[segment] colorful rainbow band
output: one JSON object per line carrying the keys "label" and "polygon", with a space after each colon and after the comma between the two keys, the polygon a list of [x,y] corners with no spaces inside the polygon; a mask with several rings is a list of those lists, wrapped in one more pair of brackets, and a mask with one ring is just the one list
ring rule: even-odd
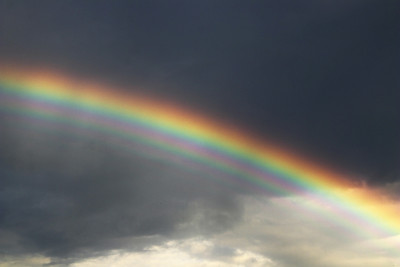
{"label": "colorful rainbow band", "polygon": [[395,202],[381,196],[382,192],[358,187],[353,184],[350,179],[323,169],[293,154],[247,136],[233,128],[205,118],[187,110],[182,110],[173,105],[160,101],[151,100],[119,90],[111,90],[106,87],[91,84],[46,72],[23,72],[2,70],[0,74],[0,111],[22,117],[66,125],[82,129],[89,133],[98,132],[114,137],[117,141],[141,146],[145,149],[181,158],[185,164],[192,165],[198,168],[218,172],[218,176],[248,185],[259,190],[281,196],[305,194],[311,201],[332,207],[335,211],[337,220],[345,220],[347,225],[358,224],[367,235],[383,234],[388,235],[400,234],[400,210]]}

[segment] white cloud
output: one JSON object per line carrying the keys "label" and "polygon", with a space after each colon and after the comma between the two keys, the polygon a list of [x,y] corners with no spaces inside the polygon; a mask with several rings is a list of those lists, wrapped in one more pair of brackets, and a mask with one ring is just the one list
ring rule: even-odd
{"label": "white cloud", "polygon": [[168,266],[181,267],[179,266],[208,267],[226,267],[231,266],[236,267],[249,266],[253,267],[270,266],[274,266],[272,261],[259,254],[254,253],[250,251],[244,251],[240,249],[235,249],[230,257],[226,257],[222,260],[217,257],[213,258],[215,245],[212,241],[199,238],[190,239],[178,241],[169,241],[162,245],[149,247],[144,252],[122,253],[116,252],[108,256],[90,259],[71,265],[74,267],[95,267],[110,266],[114,267],[135,266],[144,266],[149,267]]}
{"label": "white cloud", "polygon": [[279,266],[319,266],[340,267],[347,266],[356,267],[395,266],[400,263],[400,256],[398,252],[400,245],[400,237],[376,238],[367,237],[356,231],[359,226],[346,223],[337,223],[341,220],[346,220],[346,218],[340,218],[338,214],[333,214],[326,213],[331,207],[314,205],[305,209],[304,202],[309,201],[298,197],[266,199],[260,198],[246,198],[246,206],[245,222],[232,231],[225,233],[216,239],[227,244],[239,246],[258,254],[267,255]]}
{"label": "white cloud", "polygon": [[12,256],[7,257],[1,256],[1,258],[0,267],[27,267],[25,266],[34,267],[38,267],[43,266],[51,262],[51,259],[43,256],[37,255],[31,255],[29,256],[21,257],[15,258],[17,257],[10,257]]}

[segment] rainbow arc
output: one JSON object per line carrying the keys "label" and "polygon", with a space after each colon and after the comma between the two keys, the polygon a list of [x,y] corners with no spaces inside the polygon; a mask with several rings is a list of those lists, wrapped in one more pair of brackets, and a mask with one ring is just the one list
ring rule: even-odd
{"label": "rainbow arc", "polygon": [[344,221],[349,228],[361,228],[365,235],[400,235],[400,208],[395,201],[385,198],[382,191],[353,186],[351,179],[332,171],[326,170],[289,151],[285,151],[267,142],[259,140],[225,124],[205,117],[188,110],[181,109],[171,104],[118,90],[114,90],[104,85],[95,85],[49,72],[4,70],[0,71],[0,110],[23,118],[60,124],[70,127],[84,129],[86,134],[96,132],[111,136],[122,142],[140,145],[143,149],[180,158],[187,164],[217,172],[229,180],[246,184],[259,190],[283,196],[292,195],[304,195],[314,202],[330,206],[338,221]]}

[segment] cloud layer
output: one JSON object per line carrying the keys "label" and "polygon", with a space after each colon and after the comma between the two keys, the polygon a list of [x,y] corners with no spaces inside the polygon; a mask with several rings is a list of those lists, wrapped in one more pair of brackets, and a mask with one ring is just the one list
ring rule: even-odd
{"label": "cloud layer", "polygon": [[[158,159],[134,150],[122,150],[103,139],[82,136],[72,130],[61,137],[57,124],[39,128],[35,123],[21,121],[21,125],[7,128],[2,134],[2,147],[7,149],[7,153],[2,153],[1,180],[1,211],[0,228],[11,235],[15,235],[16,250],[25,249],[29,252],[36,252],[55,257],[73,257],[82,253],[86,256],[98,251],[125,245],[120,239],[149,236],[165,236],[179,234],[184,236],[186,232],[198,231],[200,233],[220,231],[235,223],[241,216],[240,207],[235,199],[238,193],[218,185],[208,173],[196,172],[178,163]],[[14,253],[13,246],[4,245],[5,253]],[[18,125],[18,121],[13,118],[12,124]],[[4,124],[11,123],[5,120]]]}

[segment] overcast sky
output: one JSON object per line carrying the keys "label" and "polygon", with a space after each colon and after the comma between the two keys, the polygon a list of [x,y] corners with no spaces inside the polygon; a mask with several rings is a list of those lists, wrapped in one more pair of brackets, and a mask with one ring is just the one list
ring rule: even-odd
{"label": "overcast sky", "polygon": [[[341,171],[373,187],[385,188],[388,195],[397,195],[400,184],[400,107],[400,2],[388,0],[220,1],[70,1],[0,0],[0,65],[34,69],[42,68],[73,77],[79,77],[167,100],[217,120],[227,122],[247,132],[313,159],[319,164]],[[38,125],[0,110],[0,266],[42,266],[50,263],[61,266],[163,266],[220,266],[400,266],[400,259],[393,248],[399,245],[399,236],[364,239],[349,233],[343,225],[332,224],[324,207],[302,208],[307,200],[298,195],[284,198],[218,185],[203,177],[209,173],[165,160],[119,150],[110,142],[82,134],[77,129],[65,133],[56,125]]]}

